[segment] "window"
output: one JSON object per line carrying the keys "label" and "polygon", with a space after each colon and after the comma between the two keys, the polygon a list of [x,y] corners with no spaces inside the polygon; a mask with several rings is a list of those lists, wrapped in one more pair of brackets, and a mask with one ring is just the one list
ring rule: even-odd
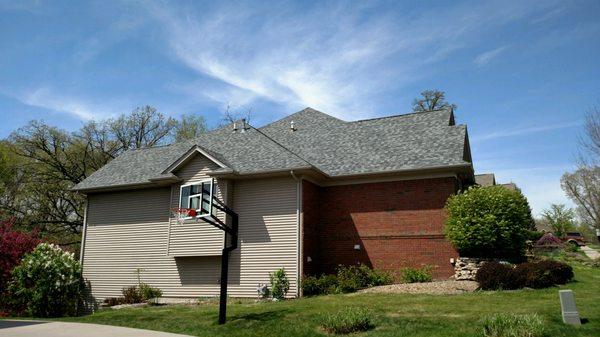
{"label": "window", "polygon": [[181,186],[180,201],[180,208],[188,208],[196,210],[198,216],[206,215],[210,214],[212,207],[213,185],[212,179],[210,180]]}

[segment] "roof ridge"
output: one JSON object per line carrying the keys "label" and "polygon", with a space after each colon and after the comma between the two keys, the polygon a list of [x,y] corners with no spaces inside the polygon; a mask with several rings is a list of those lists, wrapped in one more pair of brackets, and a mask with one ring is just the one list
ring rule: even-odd
{"label": "roof ridge", "polygon": [[448,108],[444,108],[442,109],[438,109],[425,111],[413,112],[388,116],[377,117],[347,122],[348,123],[356,123],[360,122],[377,120],[381,119],[394,118],[408,116],[419,114],[422,114],[434,112],[439,112],[451,110]]}
{"label": "roof ridge", "polygon": [[307,111],[313,111],[321,114],[328,117],[339,121],[344,123],[348,122],[338,118],[323,112],[310,107],[307,107],[303,109],[281,118],[274,121],[261,127],[260,128],[260,129],[265,128],[282,120],[293,116]]}
{"label": "roof ridge", "polygon": [[288,152],[292,154],[300,159],[310,165],[314,168],[320,171],[315,165],[299,155],[295,152],[292,151],[265,133],[251,125],[249,126],[273,142]]}

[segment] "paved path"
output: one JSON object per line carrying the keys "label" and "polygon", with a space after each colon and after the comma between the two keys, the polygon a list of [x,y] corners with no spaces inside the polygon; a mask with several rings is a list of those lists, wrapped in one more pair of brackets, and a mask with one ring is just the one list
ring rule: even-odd
{"label": "paved path", "polygon": [[5,337],[103,337],[188,337],[190,336],[154,331],[104,325],[79,323],[57,322],[52,322],[25,320],[0,320],[0,336]]}
{"label": "paved path", "polygon": [[587,246],[581,246],[580,248],[591,260],[600,259],[600,253],[597,251]]}

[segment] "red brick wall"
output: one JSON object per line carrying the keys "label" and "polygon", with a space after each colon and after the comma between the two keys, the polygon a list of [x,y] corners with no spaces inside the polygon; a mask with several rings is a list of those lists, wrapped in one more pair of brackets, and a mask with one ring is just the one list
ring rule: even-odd
{"label": "red brick wall", "polygon": [[[455,178],[434,178],[428,179],[335,186],[319,188],[306,181],[302,189],[307,192],[303,197],[304,221],[303,230],[312,234],[303,236],[305,250],[304,263],[305,274],[332,273],[339,264],[355,264],[360,262],[376,268],[387,269],[394,272],[405,266],[421,266],[425,264],[434,266],[434,276],[440,278],[450,277],[454,272],[449,259],[459,256],[442,234],[445,217],[443,209],[446,199],[456,191],[457,183]],[[311,256],[314,262],[306,263],[306,256]],[[315,208],[313,204],[314,200],[318,200],[319,207]],[[313,253],[315,244],[318,246],[318,253]],[[355,250],[353,245],[360,245],[361,250]]]}
{"label": "red brick wall", "polygon": [[[303,243],[302,248],[303,270],[303,274],[308,275],[313,275],[318,274],[320,270],[319,241],[319,217],[320,215],[319,208],[321,188],[314,184],[304,180],[302,187],[302,211],[301,215],[302,219],[302,241]],[[307,263],[308,256],[312,261]]]}

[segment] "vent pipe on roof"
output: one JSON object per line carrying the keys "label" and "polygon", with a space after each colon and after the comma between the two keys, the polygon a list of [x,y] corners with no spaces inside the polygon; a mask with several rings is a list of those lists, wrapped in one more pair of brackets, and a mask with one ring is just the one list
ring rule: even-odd
{"label": "vent pipe on roof", "polygon": [[246,123],[246,119],[242,119],[242,129],[241,131],[242,133],[245,132],[246,128],[247,128]]}
{"label": "vent pipe on roof", "polygon": [[296,131],[296,128],[293,120],[292,122],[291,120],[290,125],[290,130],[292,131]]}
{"label": "vent pipe on roof", "polygon": [[237,126],[236,122],[233,122],[233,127],[232,131],[235,132],[238,130],[237,127]]}

